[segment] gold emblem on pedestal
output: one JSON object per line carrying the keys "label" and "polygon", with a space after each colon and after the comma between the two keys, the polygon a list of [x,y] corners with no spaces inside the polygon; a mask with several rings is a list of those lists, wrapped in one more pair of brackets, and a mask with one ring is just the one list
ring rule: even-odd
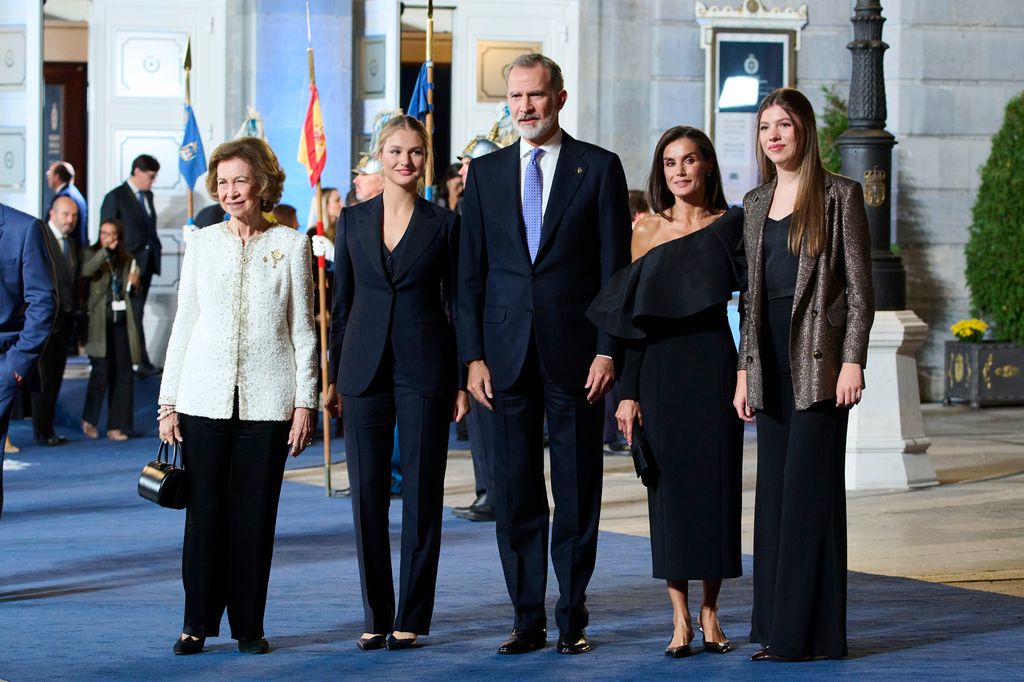
{"label": "gold emblem on pedestal", "polygon": [[878,169],[864,171],[863,184],[865,203],[872,208],[876,208],[882,206],[886,199],[886,172]]}

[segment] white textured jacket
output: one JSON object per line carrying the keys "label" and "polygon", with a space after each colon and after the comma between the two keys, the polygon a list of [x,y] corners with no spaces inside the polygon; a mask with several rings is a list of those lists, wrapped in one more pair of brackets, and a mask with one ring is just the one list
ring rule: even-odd
{"label": "white textured jacket", "polygon": [[175,405],[178,413],[225,420],[232,417],[235,386],[239,394],[239,416],[241,420],[278,421],[291,419],[294,407],[317,408],[316,347],[312,311],[311,254],[307,236],[288,227],[274,226],[243,243],[229,230],[226,222],[195,231],[187,244],[180,277],[177,311],[169,341],[158,403]]}

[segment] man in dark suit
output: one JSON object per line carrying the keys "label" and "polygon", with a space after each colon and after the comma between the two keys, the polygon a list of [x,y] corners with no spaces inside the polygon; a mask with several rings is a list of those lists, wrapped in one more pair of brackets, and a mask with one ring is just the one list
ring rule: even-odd
{"label": "man in dark suit", "polygon": [[[0,443],[5,442],[15,395],[26,377],[31,377],[37,360],[50,333],[56,306],[51,267],[44,243],[44,232],[47,228],[39,220],[0,203],[0,306]],[[2,453],[0,454],[0,513],[3,507]]]}
{"label": "man in dark suit", "polygon": [[49,446],[59,445],[68,439],[55,432],[54,423],[55,410],[66,365],[69,338],[71,334],[72,314],[76,308],[75,287],[78,270],[77,244],[72,240],[78,217],[76,203],[69,196],[57,196],[50,210],[48,228],[44,233],[44,239],[53,268],[55,289],[58,302],[52,331],[38,362],[39,385],[38,390],[31,393],[33,429],[36,443]]}
{"label": "man in dark suit", "polygon": [[84,246],[88,244],[87,224],[87,204],[83,195],[74,183],[75,171],[72,165],[65,161],[57,161],[47,171],[47,184],[54,192],[54,202],[57,197],[66,196],[70,197],[76,205],[78,210],[78,217],[73,232],[73,236],[78,246]]}
{"label": "man in dark suit", "polygon": [[160,274],[161,254],[161,244],[157,232],[157,222],[151,189],[161,165],[153,156],[142,154],[133,161],[129,178],[106,195],[102,203],[100,217],[101,222],[110,218],[118,218],[125,225],[125,247],[137,264],[140,284],[139,289],[131,299],[136,326],[141,347],[141,360],[137,370],[138,375],[144,378],[161,372],[149,360],[143,328],[143,315],[149,289],[153,276]]}
{"label": "man in dark suit", "polygon": [[613,383],[617,343],[594,327],[584,315],[589,303],[613,273],[629,262],[630,221],[626,183],[621,163],[614,153],[574,139],[559,128],[558,115],[567,98],[559,65],[540,54],[517,57],[507,75],[507,99],[520,141],[472,162],[462,205],[463,225],[460,253],[461,281],[459,307],[460,353],[468,368],[468,388],[480,403],[495,410],[495,504],[498,548],[515,614],[512,636],[499,646],[498,653],[519,654],[543,648],[546,638],[545,592],[547,568],[548,507],[544,480],[543,425],[546,415],[550,439],[551,482],[555,505],[551,530],[551,558],[561,592],[556,611],[559,652],[571,654],[588,652],[586,588],[594,569],[603,470],[601,398]]}

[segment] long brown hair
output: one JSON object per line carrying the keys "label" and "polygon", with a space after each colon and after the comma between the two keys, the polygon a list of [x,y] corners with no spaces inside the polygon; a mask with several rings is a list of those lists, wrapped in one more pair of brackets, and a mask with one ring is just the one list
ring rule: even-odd
{"label": "long brown hair", "polygon": [[699,129],[688,126],[675,126],[665,131],[656,146],[646,184],[646,197],[652,211],[668,221],[668,211],[675,205],[675,196],[671,193],[665,178],[663,157],[667,146],[680,139],[689,139],[695,143],[704,161],[712,164],[712,169],[706,179],[704,201],[704,208],[710,211],[729,209],[724,193],[722,180],[716,153],[713,144],[706,134]]}
{"label": "long brown hair", "polygon": [[[114,227],[117,233],[118,241],[118,245],[114,252],[114,264],[119,270],[131,262],[131,257],[128,255],[125,244],[125,228],[123,222],[116,218],[112,217],[101,220],[100,225],[101,231],[103,226],[108,224]],[[97,250],[104,248],[98,234],[95,246]]]}
{"label": "long brown hair", "polygon": [[[812,105],[803,93],[793,88],[779,88],[766,96],[760,105],[757,114],[758,129],[764,111],[773,106],[779,106],[790,116],[796,129],[800,162],[798,177],[799,185],[788,240],[789,249],[794,254],[799,254],[801,242],[805,242],[807,251],[811,257],[816,257],[825,246],[825,224],[824,187],[826,173],[821,163],[816,129],[816,120]],[[756,155],[762,183],[770,182],[778,175],[775,166],[767,157],[760,144],[759,132]]]}
{"label": "long brown hair", "polygon": [[[333,242],[335,238],[336,223],[337,219],[330,217],[328,210],[328,206],[331,193],[338,193],[337,187],[323,187],[321,190],[321,213],[324,229],[324,235]],[[339,199],[342,199],[339,192]]]}

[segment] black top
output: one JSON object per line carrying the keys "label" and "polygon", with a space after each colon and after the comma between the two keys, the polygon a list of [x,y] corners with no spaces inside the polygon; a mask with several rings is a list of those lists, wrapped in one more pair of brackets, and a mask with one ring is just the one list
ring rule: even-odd
{"label": "black top", "polygon": [[393,250],[389,250],[382,240],[382,256],[385,273],[390,284],[394,276],[395,262],[399,257],[399,253],[404,238],[404,234],[402,239],[400,239]]}
{"label": "black top", "polygon": [[791,215],[780,220],[766,219],[764,228],[763,243],[765,262],[765,291],[768,299],[793,298],[799,263],[799,257],[790,251],[788,243]]}
{"label": "black top", "polygon": [[590,305],[586,315],[597,327],[614,336],[626,339],[643,339],[664,321],[685,318],[730,300],[733,292],[746,290],[746,259],[743,252],[743,209],[734,206],[706,228],[686,236],[674,239],[654,247],[648,253],[614,275]]}

